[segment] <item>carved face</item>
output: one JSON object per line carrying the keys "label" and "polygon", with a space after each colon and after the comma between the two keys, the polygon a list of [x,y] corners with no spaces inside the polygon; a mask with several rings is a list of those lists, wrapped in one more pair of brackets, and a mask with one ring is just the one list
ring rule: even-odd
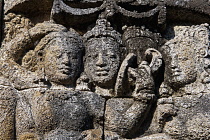
{"label": "carved face", "polygon": [[166,81],[173,87],[178,88],[187,84],[195,81],[197,72],[196,71],[195,55],[194,48],[191,46],[184,43],[179,43],[181,44],[170,44],[165,52],[166,74]]}
{"label": "carved face", "polygon": [[119,68],[120,63],[119,52],[119,44],[116,42],[110,37],[103,37],[101,38],[94,38],[88,41],[86,45],[87,45],[86,54],[86,61],[85,70],[87,75],[99,86],[108,86],[113,85],[114,82]]}
{"label": "carved face", "polygon": [[79,48],[78,50],[78,43],[75,39],[66,37],[56,37],[49,42],[47,47],[45,49],[45,59],[44,57],[45,64],[44,62],[45,68],[45,73],[48,79],[54,82],[66,83],[70,83],[75,82],[76,78],[78,75],[81,68],[82,60],[82,54],[80,50]]}

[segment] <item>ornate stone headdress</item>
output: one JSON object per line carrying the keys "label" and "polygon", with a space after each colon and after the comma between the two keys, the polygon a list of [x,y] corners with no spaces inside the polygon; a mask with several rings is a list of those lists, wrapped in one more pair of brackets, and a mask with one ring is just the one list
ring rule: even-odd
{"label": "ornate stone headdress", "polygon": [[128,26],[124,27],[123,28],[123,32],[124,30],[123,37],[123,45],[126,46],[126,51],[127,49],[128,53],[133,53],[137,55],[137,63],[140,64],[143,60],[148,59],[148,61],[152,61],[150,59],[152,58],[145,56],[145,51],[150,48],[152,48],[157,49],[162,43],[162,39],[160,34],[158,33],[154,33],[145,28],[144,26],[140,27],[133,26],[127,27]]}
{"label": "ornate stone headdress", "polygon": [[126,41],[133,38],[140,37],[149,38],[154,41],[157,45],[161,44],[161,35],[158,33],[154,33],[150,31],[143,26],[141,27],[131,26],[129,27],[124,27],[123,41],[126,43]]}
{"label": "ornate stone headdress", "polygon": [[53,39],[57,37],[62,37],[60,38],[64,37],[71,38],[77,41],[80,45],[78,45],[78,49],[83,49],[82,40],[80,36],[74,29],[70,28],[69,31],[68,31],[52,32],[48,34],[43,38],[41,40],[35,48],[34,51],[39,51],[44,49],[49,42]]}
{"label": "ornate stone headdress", "polygon": [[84,42],[87,42],[89,39],[94,38],[106,37],[110,37],[114,39],[114,40],[120,44],[122,44],[121,34],[114,30],[111,26],[110,22],[109,22],[105,19],[98,19],[96,22],[96,24],[94,28],[91,29],[93,30],[88,31],[85,35],[84,33],[83,39],[84,37]]}
{"label": "ornate stone headdress", "polygon": [[[201,58],[206,57],[210,55],[208,50],[210,49],[210,28],[208,24],[200,24],[202,25],[184,26],[180,26],[174,27],[176,32],[177,32],[177,35],[172,39],[167,42],[166,42],[164,46],[166,47],[172,44],[183,44],[181,45],[175,45],[179,47],[180,47],[184,44],[188,45],[189,47],[194,48],[196,56],[194,57],[199,58]],[[199,60],[195,61],[198,62],[198,61]]]}

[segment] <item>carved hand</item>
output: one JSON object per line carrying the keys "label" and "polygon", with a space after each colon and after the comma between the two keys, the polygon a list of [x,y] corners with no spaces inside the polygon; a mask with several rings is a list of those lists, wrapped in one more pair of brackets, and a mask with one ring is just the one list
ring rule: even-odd
{"label": "carved hand", "polygon": [[151,74],[151,70],[147,63],[148,62],[143,61],[139,66],[139,68],[138,69],[130,68],[128,69],[128,73],[129,81],[133,81],[133,84],[131,85],[135,85],[135,88],[132,94],[132,95],[135,99],[145,101],[153,99],[155,95],[154,94],[154,82],[153,78]]}

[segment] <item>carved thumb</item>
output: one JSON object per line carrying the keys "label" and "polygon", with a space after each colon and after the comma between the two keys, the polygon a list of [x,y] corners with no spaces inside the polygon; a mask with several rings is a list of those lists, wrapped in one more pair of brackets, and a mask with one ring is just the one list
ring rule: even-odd
{"label": "carved thumb", "polygon": [[162,56],[160,52],[153,48],[150,48],[145,51],[145,56],[148,62],[150,62],[149,67],[151,68],[151,72],[154,73],[161,67],[163,62],[162,60]]}

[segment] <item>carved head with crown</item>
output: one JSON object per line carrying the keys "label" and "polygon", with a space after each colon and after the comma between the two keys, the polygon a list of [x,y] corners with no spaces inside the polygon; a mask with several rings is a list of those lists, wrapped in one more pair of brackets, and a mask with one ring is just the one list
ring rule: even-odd
{"label": "carved head with crown", "polygon": [[109,22],[104,19],[100,19],[96,21],[96,26],[89,31],[84,35],[85,53],[85,70],[84,70],[90,80],[98,87],[106,88],[108,89],[114,87],[115,81],[120,65],[120,46],[122,41],[121,40],[121,35],[111,27]]}

